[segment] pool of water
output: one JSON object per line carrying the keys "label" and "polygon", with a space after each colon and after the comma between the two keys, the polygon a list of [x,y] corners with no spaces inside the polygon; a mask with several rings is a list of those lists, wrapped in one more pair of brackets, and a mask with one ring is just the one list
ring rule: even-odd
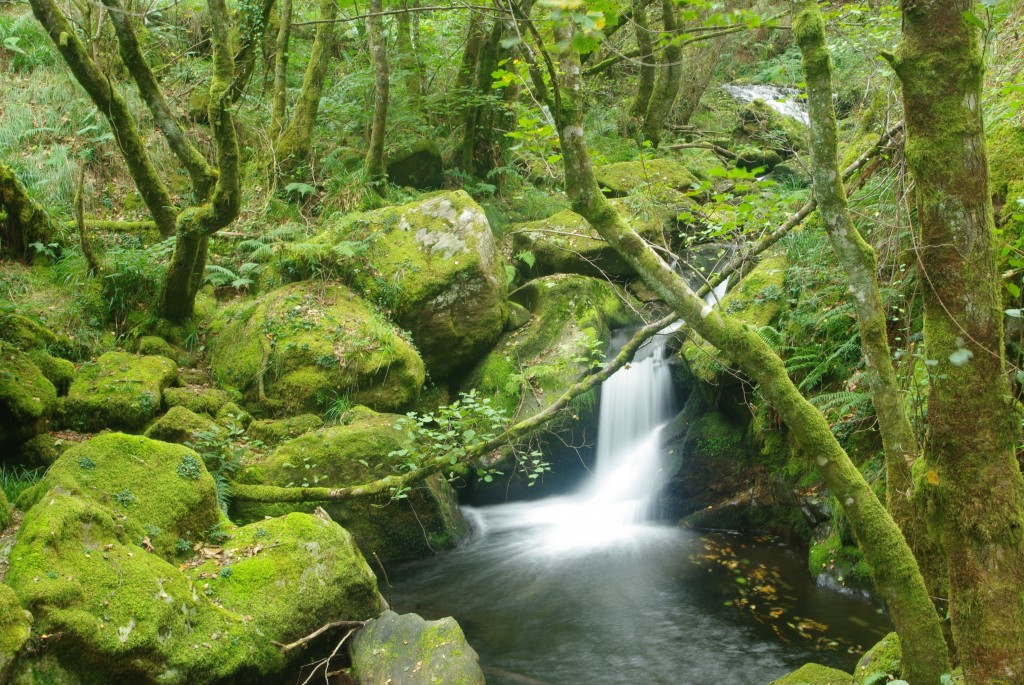
{"label": "pool of water", "polygon": [[865,600],[817,587],[806,570],[805,553],[773,538],[691,531],[652,522],[610,527],[614,535],[599,534],[606,526],[599,511],[592,512],[590,528],[575,515],[568,527],[559,523],[577,502],[570,497],[465,509],[474,527],[474,536],[454,552],[391,567],[381,589],[397,611],[418,613],[430,619],[454,615],[479,655],[491,685],[633,684],[765,684],[810,660],[851,670],[860,653],[892,629],[886,616]]}

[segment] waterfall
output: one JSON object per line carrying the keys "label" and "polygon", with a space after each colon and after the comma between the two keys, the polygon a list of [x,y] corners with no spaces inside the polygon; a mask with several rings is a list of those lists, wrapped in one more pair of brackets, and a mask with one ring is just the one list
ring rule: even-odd
{"label": "waterfall", "polygon": [[721,87],[733,97],[745,103],[749,103],[756,99],[761,99],[771,108],[786,116],[796,119],[805,124],[809,124],[809,116],[806,110],[806,106],[800,98],[799,90],[769,85],[744,85],[726,84]]}

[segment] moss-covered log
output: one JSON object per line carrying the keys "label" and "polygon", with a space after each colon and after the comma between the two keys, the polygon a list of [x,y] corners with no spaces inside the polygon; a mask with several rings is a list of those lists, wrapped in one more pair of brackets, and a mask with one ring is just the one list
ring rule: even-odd
{"label": "moss-covered log", "polygon": [[849,282],[850,301],[854,305],[861,341],[867,387],[871,393],[885,453],[887,483],[886,494],[888,510],[902,530],[917,558],[932,596],[946,598],[945,570],[940,551],[928,532],[921,513],[912,501],[913,487],[911,467],[919,455],[919,446],[905,409],[904,397],[893,365],[888,340],[887,318],[877,278],[877,264],[874,251],[853,223],[839,172],[837,123],[833,97],[831,57],[825,40],[824,23],[815,1],[808,0],[794,19],[794,36],[803,56],[811,132],[812,174],[814,193],[827,235]]}
{"label": "moss-covered log", "polygon": [[[826,483],[842,505],[873,573],[878,591],[890,607],[893,619],[907,648],[908,669],[921,676],[920,683],[937,683],[939,674],[931,661],[946,650],[941,628],[914,557],[896,524],[836,439],[823,415],[800,393],[787,374],[783,361],[752,328],[708,305],[690,289],[682,278],[625,222],[599,190],[584,140],[582,104],[577,99],[582,92],[578,55],[568,49],[559,56],[564,76],[560,135],[567,188],[574,210],[584,216],[623,256],[641,276],[699,335],[726,354],[758,384],[760,391],[788,425],[804,454],[812,456]],[[558,27],[557,36],[562,45],[572,45],[572,23]]]}
{"label": "moss-covered log", "polygon": [[325,86],[336,37],[334,20],[337,16],[338,6],[334,0],[321,0],[319,8],[318,22],[310,56],[300,92],[289,121],[276,145],[276,158],[283,176],[287,177],[290,173],[308,162],[314,126]]}
{"label": "moss-covered log", "polygon": [[977,685],[1024,682],[1024,480],[1014,454],[1021,420],[1011,397],[1004,360],[1003,317],[981,103],[984,63],[969,1],[961,0],[902,2],[903,34],[896,55],[887,55],[902,84],[907,133],[906,156],[915,187],[920,248],[917,253],[924,278],[924,337],[927,356],[938,363],[930,372],[928,402],[929,438],[924,483],[948,559],[951,619],[954,638],[967,682]]}

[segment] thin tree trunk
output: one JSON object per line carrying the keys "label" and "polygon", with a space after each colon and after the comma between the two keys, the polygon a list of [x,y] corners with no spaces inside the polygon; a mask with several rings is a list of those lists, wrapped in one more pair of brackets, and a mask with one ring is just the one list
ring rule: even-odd
{"label": "thin tree trunk", "polygon": [[379,15],[382,11],[382,0],[371,0],[370,9],[370,15],[366,20],[367,35],[374,72],[374,104],[368,149],[364,164],[364,174],[382,195],[386,191],[386,173],[384,157],[384,151],[389,95],[389,66],[384,36],[382,19]]}
{"label": "thin tree trunk", "polygon": [[1003,310],[994,246],[994,228],[981,108],[984,65],[975,28],[964,18],[973,5],[966,0],[928,0],[916,3],[903,2],[903,36],[896,54],[888,56],[902,84],[907,132],[906,158],[914,182],[920,245],[918,252],[924,284],[924,337],[927,356],[938,363],[931,370],[927,408],[930,434],[926,455],[926,491],[940,527],[949,567],[951,627],[968,684],[1024,683],[1024,484],[1015,455],[1020,416],[1014,409],[1004,361]]}
{"label": "thin tree trunk", "polygon": [[648,106],[643,125],[644,138],[649,141],[656,147],[660,142],[665,123],[676,100],[680,88],[682,72],[682,50],[679,44],[677,10],[674,0],[663,0],[663,18],[664,28],[670,42],[663,52],[663,59]]}
{"label": "thin tree trunk", "polygon": [[137,86],[141,96],[153,116],[154,122],[166,139],[171,150],[185,168],[191,180],[196,201],[201,203],[207,199],[216,181],[216,175],[203,156],[189,141],[180,125],[179,120],[170,107],[143,53],[133,28],[119,0],[103,0],[117,37],[121,58]]}
{"label": "thin tree trunk", "polygon": [[401,9],[407,10],[396,15],[397,21],[397,27],[396,46],[398,54],[398,62],[406,92],[412,99],[414,103],[418,101],[421,95],[422,81],[412,37],[412,15],[408,10],[410,6],[410,0],[401,0]]}
{"label": "thin tree trunk", "polygon": [[270,19],[275,0],[262,0],[262,4],[254,14],[251,10],[251,6],[243,5],[246,9],[240,13],[240,18],[237,32],[239,37],[240,46],[234,56],[234,77],[229,90],[231,102],[235,103],[241,96],[248,84],[254,71],[257,53],[256,46],[262,44],[263,36]]}
{"label": "thin tree trunk", "polygon": [[147,145],[141,134],[136,120],[121,94],[95,63],[73,27],[54,0],[31,0],[32,10],[65,60],[75,77],[107,120],[113,132],[115,140],[138,190],[151,214],[161,235],[167,237],[175,233],[177,212],[166,186],[158,174],[149,154]]}
{"label": "thin tree trunk", "polygon": [[292,0],[281,0],[279,6],[280,22],[275,44],[275,59],[274,80],[272,90],[272,112],[270,136],[270,140],[276,144],[285,125],[287,101],[287,67],[289,59],[288,53],[291,28]]}
{"label": "thin tree trunk", "polygon": [[234,70],[231,48],[229,15],[224,0],[208,0],[211,18],[211,39],[213,46],[213,78],[210,89],[209,119],[213,130],[217,151],[218,177],[210,201],[200,206],[186,209],[178,216],[175,248],[166,272],[161,295],[160,315],[173,322],[180,322],[192,316],[194,301],[205,267],[207,243],[210,236],[231,223],[237,217],[240,207],[240,160],[231,101],[230,91]]}
{"label": "thin tree trunk", "polygon": [[277,142],[276,151],[277,161],[283,176],[288,176],[308,162],[313,133],[320,102],[324,89],[336,38],[334,21],[337,17],[338,7],[336,0],[321,0],[314,40],[302,87],[289,121]]}
{"label": "thin tree trunk", "polygon": [[634,25],[634,32],[639,49],[638,54],[640,62],[637,90],[629,114],[629,121],[627,125],[628,134],[633,137],[641,127],[645,115],[647,111],[654,88],[656,71],[654,63],[654,47],[647,14],[647,6],[650,0],[632,0],[632,13]]}
{"label": "thin tree trunk", "polygon": [[[801,395],[787,374],[783,361],[752,329],[718,309],[711,308],[689,288],[683,279],[631,228],[599,190],[584,140],[582,103],[577,100],[582,93],[578,55],[567,49],[560,57],[564,78],[560,137],[562,145],[567,192],[574,208],[698,334],[727,355],[758,384],[759,390],[788,425],[804,454],[811,455],[826,483],[842,505],[872,572],[880,595],[887,602],[903,646],[908,679],[921,685],[937,683],[944,670],[941,656],[946,650],[940,624],[911,550],[889,514],[831,432],[822,414]],[[573,25],[569,22],[559,27],[555,37],[565,45],[571,45]]]}
{"label": "thin tree trunk", "polygon": [[[482,135],[486,136],[486,130],[481,135],[481,130],[486,128],[487,110],[493,108],[494,104],[489,102],[476,101],[465,111],[461,154],[463,171],[472,176],[481,176],[486,172],[479,160],[480,154],[479,149]],[[479,58],[475,68],[474,94],[479,100],[495,94],[491,86],[493,79],[491,75],[495,70],[499,61],[500,43],[504,35],[505,25],[501,18],[495,18],[479,52]]]}
{"label": "thin tree trunk", "polygon": [[851,218],[839,168],[837,124],[833,98],[831,57],[825,41],[824,23],[814,0],[808,0],[794,19],[794,35],[802,54],[810,121],[813,188],[818,210],[834,251],[848,278],[850,299],[855,308],[864,360],[866,385],[872,396],[884,449],[887,475],[887,508],[903,532],[919,563],[932,597],[946,598],[947,586],[941,552],[927,530],[923,514],[911,499],[914,487],[910,468],[921,452],[913,428],[906,413],[903,395],[892,361],[888,340],[887,318],[877,278],[877,264],[874,251],[855,226]]}

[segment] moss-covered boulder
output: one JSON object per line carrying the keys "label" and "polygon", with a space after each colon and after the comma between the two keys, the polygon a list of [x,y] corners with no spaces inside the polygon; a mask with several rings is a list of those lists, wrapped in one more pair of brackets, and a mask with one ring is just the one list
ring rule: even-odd
{"label": "moss-covered boulder", "polygon": [[743,107],[740,112],[740,121],[734,132],[734,138],[743,143],[752,143],[760,147],[772,149],[784,157],[789,157],[795,152],[801,152],[807,148],[808,128],[792,117],[783,115],[761,99],[755,99]]}
{"label": "moss-covered boulder", "polygon": [[323,427],[324,421],[320,416],[313,414],[301,414],[283,419],[276,419],[254,420],[247,426],[246,433],[250,438],[261,441],[268,446],[275,446],[284,441],[294,438]]}
{"label": "moss-covered boulder", "polygon": [[48,418],[52,415],[57,405],[57,390],[45,376],[38,366],[24,353],[7,343],[0,341],[0,445],[9,445],[23,442],[46,428]]}
{"label": "moss-covered boulder", "polygon": [[736,165],[749,171],[755,171],[760,174],[771,172],[779,166],[782,162],[782,158],[780,154],[772,149],[764,148],[760,148],[754,145],[745,145],[738,148],[737,153]]}
{"label": "moss-covered boulder", "polygon": [[478,656],[469,644],[455,619],[447,617],[434,621],[427,621],[415,614],[400,615],[392,611],[387,611],[378,618],[368,622],[354,638],[351,652],[356,685],[388,685],[396,682],[405,685],[433,685],[441,682],[447,685],[484,685],[485,681]]}
{"label": "moss-covered boulder", "polygon": [[148,355],[162,356],[173,359],[176,355],[173,347],[161,336],[142,336],[139,340],[136,349],[137,354]]}
{"label": "moss-covered boulder", "polygon": [[211,416],[216,416],[222,406],[228,402],[228,394],[222,390],[205,386],[189,385],[190,386],[166,388],[163,392],[164,405],[170,408],[179,407],[184,407],[196,413],[205,413]]}
{"label": "moss-covered boulder", "polygon": [[252,401],[275,413],[292,414],[320,410],[336,398],[347,395],[350,400],[382,410],[404,409],[418,397],[425,373],[422,360],[400,331],[344,286],[300,281],[270,292],[253,301],[222,311],[211,325],[211,369],[221,385],[236,389]]}
{"label": "moss-covered boulder", "polygon": [[145,437],[171,443],[183,443],[196,440],[200,434],[214,432],[221,430],[218,424],[205,415],[198,414],[182,406],[175,406],[149,426],[144,433]]}
{"label": "moss-covered boulder", "polygon": [[854,670],[854,677],[862,681],[873,674],[883,674],[896,678],[900,678],[902,674],[902,657],[900,641],[897,633],[893,632],[888,634],[865,653],[858,662]]}
{"label": "moss-covered boulder", "polygon": [[746,426],[735,422],[718,411],[709,411],[688,425],[685,433],[668,447],[674,457],[674,473],[667,488],[674,498],[686,503],[686,513],[713,505],[750,485],[749,473],[753,459],[753,451],[746,438]]}
{"label": "moss-covered boulder", "polygon": [[808,663],[795,671],[770,683],[770,685],[852,685],[853,679],[851,675],[837,669],[816,664]]}
{"label": "moss-covered boulder", "polygon": [[7,682],[7,677],[14,659],[31,634],[31,614],[22,608],[13,590],[7,585],[0,583],[0,682]]}
{"label": "moss-covered boulder", "polygon": [[71,386],[62,408],[62,421],[65,426],[87,432],[95,432],[105,428],[129,430],[139,430],[155,416],[161,408],[163,390],[177,381],[177,367],[172,360],[159,356],[142,356],[116,351],[103,354],[93,362],[83,364]]}
{"label": "moss-covered boulder", "polygon": [[[285,668],[287,656],[272,643],[295,641],[330,620],[370,618],[380,608],[374,578],[346,531],[325,518],[298,514],[237,529],[227,525],[217,506],[214,481],[194,452],[180,446],[117,433],[102,435],[67,451],[39,483],[23,495],[21,502],[29,507],[11,553],[7,580],[23,606],[33,612],[37,631],[60,636],[27,660],[26,673],[52,657],[88,683],[100,672],[107,682],[192,683],[265,679]],[[207,535],[217,525],[217,538]]]}
{"label": "moss-covered boulder", "polygon": [[444,187],[444,168],[442,154],[436,142],[429,140],[425,140],[389,155],[386,165],[388,180],[397,185],[423,190],[434,190]]}
{"label": "moss-covered boulder", "polygon": [[[319,504],[337,521],[352,533],[363,552],[387,560],[417,557],[453,547],[468,531],[451,486],[438,475],[413,485],[404,498],[392,500],[389,495],[357,498],[338,503],[262,504],[236,501],[232,509],[237,521],[257,521],[268,515],[278,515],[291,511],[313,511]],[[283,444],[267,458],[246,468],[240,478],[245,482],[286,487],[344,487],[369,483],[389,475],[403,473],[404,460],[391,454],[403,447],[403,433],[395,426],[403,417],[360,409],[350,424],[330,426],[300,436]]]}
{"label": "moss-covered boulder", "polygon": [[11,507],[4,492],[0,489],[0,532],[1,532],[10,526],[13,520],[13,512]]}
{"label": "moss-covered boulder", "polygon": [[40,370],[46,378],[53,384],[59,395],[66,395],[74,378],[76,371],[74,364],[66,359],[54,356],[42,350],[36,349],[28,352],[27,356]]}
{"label": "moss-covered boulder", "polygon": [[229,401],[221,407],[215,417],[218,423],[227,426],[236,426],[245,429],[252,423],[253,417],[246,411],[234,402]]}
{"label": "moss-covered boulder", "polygon": [[625,197],[642,186],[655,190],[666,189],[687,193],[700,185],[699,179],[684,166],[671,160],[657,158],[640,161],[624,162],[600,166],[595,171],[596,178],[602,190],[610,197]]}
{"label": "moss-covered boulder", "polygon": [[[442,379],[478,360],[493,344],[504,328],[506,317],[506,275],[484,211],[464,191],[453,191],[401,206],[348,216],[330,225],[312,241],[322,249],[293,256],[300,274],[308,273],[313,265],[338,271],[356,290],[389,314],[400,327],[409,331],[433,378]],[[358,248],[361,259],[355,260],[343,256]]]}
{"label": "moss-covered boulder", "polygon": [[808,555],[808,566],[811,574],[819,584],[839,590],[846,588],[861,591],[870,591],[873,587],[873,582],[871,569],[854,541],[844,540],[840,531],[829,529],[826,536],[815,539],[811,544]]}
{"label": "moss-covered boulder", "polygon": [[9,312],[2,312],[0,316],[0,339],[24,351],[39,349],[51,349],[61,347],[63,342],[62,338],[45,327],[30,318]]}

